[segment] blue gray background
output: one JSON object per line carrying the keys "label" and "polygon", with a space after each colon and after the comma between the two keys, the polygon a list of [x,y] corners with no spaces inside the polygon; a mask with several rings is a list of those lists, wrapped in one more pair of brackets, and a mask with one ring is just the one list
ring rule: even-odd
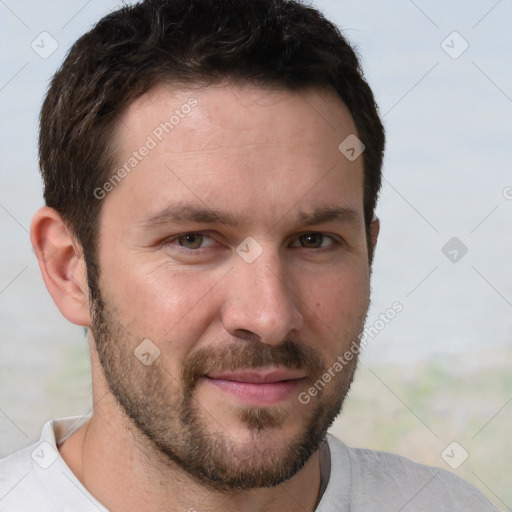
{"label": "blue gray background", "polygon": [[[512,140],[512,0],[493,0],[437,2],[433,0],[354,1],[318,0],[311,2],[335,22],[358,48],[367,78],[375,93],[387,131],[384,184],[378,211],[382,226],[373,272],[373,299],[367,325],[371,325],[398,300],[404,309],[369,341],[362,358],[366,369],[397,368],[413,382],[416,369],[433,361],[448,361],[454,372],[464,366],[469,374],[483,367],[511,372],[512,316]],[[81,329],[68,323],[58,312],[43,284],[28,235],[32,214],[43,204],[36,149],[38,113],[48,82],[74,40],[105,14],[121,3],[107,0],[72,1],[0,0],[1,67],[0,84],[0,248],[0,457],[36,439],[42,423],[53,416],[88,412],[90,392],[85,340]],[[510,458],[499,460],[499,448],[491,460],[480,460],[482,469],[475,483],[503,509],[512,510],[512,497],[501,484],[484,478],[490,463],[511,475]],[[508,444],[510,430],[503,418],[511,418],[512,387],[505,384],[502,399],[481,412],[481,423],[502,421],[496,443]],[[412,414],[421,416],[409,402],[401,400],[406,384],[387,384],[383,378],[380,393],[399,398]],[[412,443],[407,456],[425,459]],[[452,429],[440,446],[463,434]],[[437,391],[444,389],[441,376]]]}

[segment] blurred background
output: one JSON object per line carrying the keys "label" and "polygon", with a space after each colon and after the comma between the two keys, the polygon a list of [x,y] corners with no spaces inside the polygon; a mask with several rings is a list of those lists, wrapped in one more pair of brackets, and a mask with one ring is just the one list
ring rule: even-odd
{"label": "blurred background", "polygon": [[[337,24],[358,50],[366,76],[375,94],[387,132],[384,183],[378,210],[382,228],[374,262],[372,304],[367,324],[369,334],[353,389],[332,431],[350,445],[396,452],[422,463],[443,467],[470,481],[502,510],[512,510],[512,272],[511,268],[512,238],[512,1],[492,0],[437,2],[433,0],[350,0],[316,0],[311,3]],[[90,380],[86,341],[82,329],[68,323],[57,310],[43,284],[28,234],[32,214],[43,204],[36,149],[39,110],[47,85],[72,43],[100,17],[120,6],[120,2],[103,0],[0,0],[1,63],[0,90],[0,458],[38,439],[42,424],[50,418],[86,414],[90,408]],[[403,309],[393,316],[390,310],[398,302]]]}

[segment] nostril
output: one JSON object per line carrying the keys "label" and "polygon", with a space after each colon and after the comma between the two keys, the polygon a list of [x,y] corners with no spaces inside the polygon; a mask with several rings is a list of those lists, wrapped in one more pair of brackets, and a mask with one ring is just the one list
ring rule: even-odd
{"label": "nostril", "polygon": [[238,329],[234,332],[234,336],[242,340],[246,341],[257,342],[261,341],[261,337],[257,334],[251,331],[244,329]]}

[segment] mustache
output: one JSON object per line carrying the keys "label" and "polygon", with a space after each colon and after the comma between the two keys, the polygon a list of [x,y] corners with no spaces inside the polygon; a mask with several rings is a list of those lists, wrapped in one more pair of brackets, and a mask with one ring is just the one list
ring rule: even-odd
{"label": "mustache", "polygon": [[325,360],[316,350],[299,344],[290,340],[287,340],[278,345],[270,345],[259,342],[249,342],[245,341],[234,344],[225,345],[220,348],[216,347],[206,347],[199,349],[189,356],[182,366],[181,376],[186,388],[192,389],[200,378],[211,372],[233,371],[244,369],[251,369],[272,366],[304,370],[308,378],[315,381],[325,370]]}

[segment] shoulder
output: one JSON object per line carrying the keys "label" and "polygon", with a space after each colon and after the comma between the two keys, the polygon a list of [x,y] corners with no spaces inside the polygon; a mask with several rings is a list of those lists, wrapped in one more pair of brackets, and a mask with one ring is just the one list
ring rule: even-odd
{"label": "shoulder", "polygon": [[31,447],[28,447],[4,458],[0,460],[0,498],[2,495],[1,493],[8,481],[15,476],[26,474],[30,469],[30,465],[29,461],[30,455],[28,455]]}
{"label": "shoulder", "polygon": [[40,511],[52,510],[51,503],[46,503],[44,498],[45,494],[44,489],[34,469],[32,455],[33,451],[37,448],[37,445],[32,445],[0,460],[0,498],[1,510],[7,512],[24,512],[28,510],[42,510]]}
{"label": "shoulder", "polygon": [[58,510],[72,510],[76,512],[106,510],[95,502],[72,473],[59,453],[57,440],[63,440],[83,422],[83,418],[66,418],[61,420],[50,421],[44,425],[39,442],[34,444],[0,460],[0,512],[24,512],[36,510],[40,512],[54,512]]}
{"label": "shoulder", "polygon": [[361,510],[377,510],[381,512],[399,509],[405,511],[437,511],[492,512],[498,511],[479,491],[463,479],[445,470],[416,463],[404,457],[386,452],[348,447],[338,439],[329,435],[328,440],[332,458],[332,469],[331,478],[336,478],[335,471],[340,459],[345,459],[345,466],[350,468],[351,477],[350,496]]}

